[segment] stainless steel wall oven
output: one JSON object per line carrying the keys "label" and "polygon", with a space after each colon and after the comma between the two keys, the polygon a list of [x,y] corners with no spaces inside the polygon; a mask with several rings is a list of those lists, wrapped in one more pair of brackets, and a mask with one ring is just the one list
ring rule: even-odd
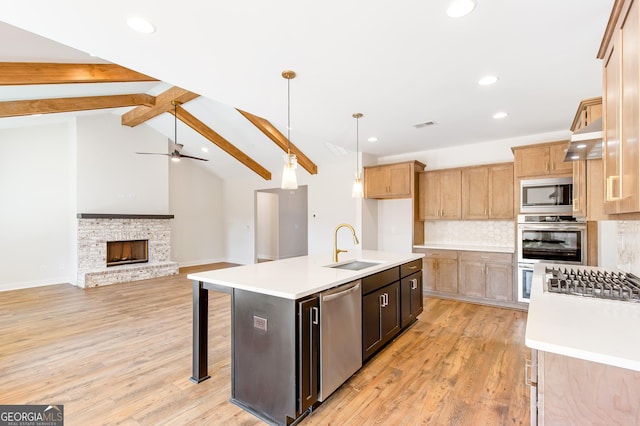
{"label": "stainless steel wall oven", "polygon": [[587,234],[586,229],[586,222],[582,219],[566,216],[518,215],[517,242],[518,268],[518,301],[523,302],[528,302],[531,289],[531,280],[533,272],[533,265],[538,262],[586,265]]}

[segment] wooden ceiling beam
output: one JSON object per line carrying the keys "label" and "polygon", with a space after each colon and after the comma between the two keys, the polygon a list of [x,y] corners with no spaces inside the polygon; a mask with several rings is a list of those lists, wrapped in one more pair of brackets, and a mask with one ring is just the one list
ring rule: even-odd
{"label": "wooden ceiling beam", "polygon": [[72,84],[81,83],[103,83],[159,81],[156,79],[121,66],[113,64],[80,64],[58,63],[16,62],[0,62],[0,85]]}
{"label": "wooden ceiling beam", "polygon": [[180,105],[198,97],[199,95],[176,86],[174,86],[156,97],[155,105],[151,107],[145,106],[138,107],[124,114],[121,119],[121,124],[127,126],[134,127],[165,112],[172,112],[174,108],[171,101],[177,101]]}
{"label": "wooden ceiling beam", "polygon": [[89,97],[58,98],[31,100],[10,101],[0,102],[0,118],[23,116],[38,114],[58,113],[91,110],[146,105],[153,106],[155,102],[155,97],[145,94],[127,94],[125,95],[97,96]]}
{"label": "wooden ceiling beam", "polygon": [[[194,130],[213,143],[260,176],[266,180],[271,180],[271,173],[254,160],[240,150],[219,134],[210,128],[191,114],[181,107],[177,107],[176,110],[178,119],[179,119]],[[173,110],[168,111],[173,114]]]}
{"label": "wooden ceiling beam", "polygon": [[241,114],[268,137],[286,153],[290,149],[291,153],[295,154],[297,158],[297,162],[308,172],[311,174],[318,174],[317,166],[301,151],[292,143],[267,120],[263,118],[242,110],[238,109],[236,110]]}

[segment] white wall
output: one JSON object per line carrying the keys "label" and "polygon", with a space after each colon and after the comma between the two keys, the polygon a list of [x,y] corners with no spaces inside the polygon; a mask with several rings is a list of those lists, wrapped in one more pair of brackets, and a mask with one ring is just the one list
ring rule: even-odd
{"label": "white wall", "polygon": [[275,260],[278,259],[278,234],[279,236],[278,206],[279,196],[275,193],[259,191],[256,194],[257,213],[256,218],[256,249],[257,257],[261,259]]}
{"label": "white wall", "polygon": [[[310,175],[302,168],[297,169],[298,185],[308,185],[308,254],[327,253],[329,263],[333,244],[333,233],[336,226],[344,222],[356,226],[357,213],[359,200],[351,197],[354,158],[346,158],[333,164],[320,167],[318,175]],[[225,209],[224,228],[227,234],[227,245],[226,250],[228,261],[243,264],[253,263],[254,253],[254,220],[255,200],[254,191],[258,189],[279,188],[282,170],[272,171],[273,176],[271,181],[264,181],[258,177],[241,180],[228,180],[224,182],[224,201]],[[341,230],[338,236],[338,243],[341,248],[352,250],[360,250],[362,246],[354,245],[349,231]],[[356,228],[359,238],[363,230]]]}
{"label": "white wall", "polygon": [[212,174],[201,166],[198,161],[184,160],[178,162],[169,162],[169,212],[175,216],[171,221],[171,260],[178,262],[180,266],[187,266],[225,261],[226,257],[225,250],[225,233],[222,226],[223,220],[223,185],[222,180]]}
{"label": "white wall", "polygon": [[135,152],[167,152],[167,138],[146,125],[142,125],[132,128],[120,125],[120,115],[110,114],[83,116],[77,119],[78,209],[78,213],[108,213],[169,214],[168,180],[168,166],[169,160],[167,156],[139,155]]}
{"label": "white wall", "polygon": [[454,167],[460,167],[514,161],[511,147],[516,146],[564,140],[569,140],[571,133],[567,130],[499,140],[480,143],[418,152],[394,156],[380,157],[378,163],[388,163],[412,160],[416,160],[426,164],[425,170],[430,170]]}
{"label": "white wall", "polygon": [[68,282],[75,278],[75,234],[76,230],[75,207],[75,121],[69,120],[63,122],[15,129],[0,129],[0,185],[0,197],[2,204],[0,211],[0,222],[2,226],[0,241],[0,290],[4,290]]}

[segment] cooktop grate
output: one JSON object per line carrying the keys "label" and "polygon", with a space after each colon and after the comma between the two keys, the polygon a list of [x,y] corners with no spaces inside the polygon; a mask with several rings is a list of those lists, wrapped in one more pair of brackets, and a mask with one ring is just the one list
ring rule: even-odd
{"label": "cooktop grate", "polygon": [[544,285],[546,291],[556,293],[567,294],[598,298],[617,300],[636,302],[640,302],[640,279],[633,274],[620,272],[592,270],[580,268],[554,267],[546,267]]}

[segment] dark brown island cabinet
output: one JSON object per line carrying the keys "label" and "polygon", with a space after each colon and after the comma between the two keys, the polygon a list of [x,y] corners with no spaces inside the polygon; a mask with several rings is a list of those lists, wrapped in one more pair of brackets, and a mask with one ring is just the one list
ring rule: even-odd
{"label": "dark brown island cabinet", "polygon": [[[230,292],[232,307],[232,379],[231,402],[272,425],[294,425],[320,405],[321,356],[322,352],[320,337],[321,312],[320,293],[295,300],[239,289],[223,289],[194,280],[194,357],[192,381],[199,382],[207,378],[206,310],[207,289]],[[422,259],[417,259],[361,278],[362,317],[362,364],[366,361],[407,327],[411,325],[422,311]]]}

